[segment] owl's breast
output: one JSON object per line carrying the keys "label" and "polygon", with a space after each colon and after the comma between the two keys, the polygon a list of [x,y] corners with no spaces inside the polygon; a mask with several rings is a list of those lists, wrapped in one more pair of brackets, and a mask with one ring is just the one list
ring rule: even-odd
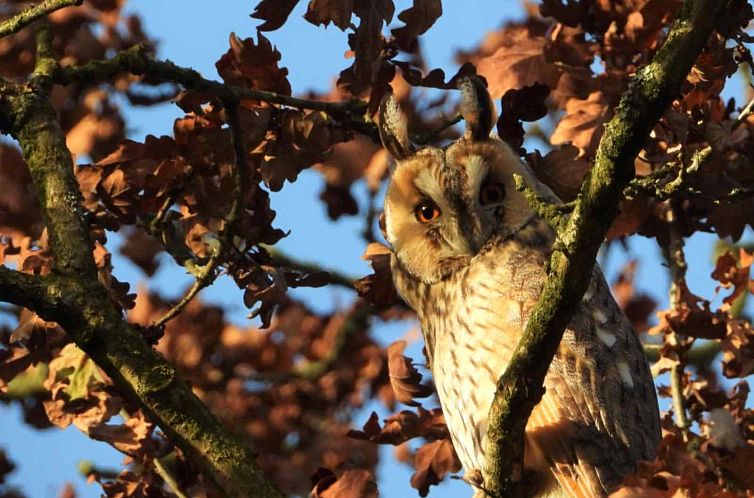
{"label": "owl's breast", "polygon": [[536,286],[539,279],[533,277],[532,273],[543,273],[542,269],[529,268],[532,262],[524,263],[514,254],[497,255],[486,258],[475,258],[470,265],[447,280],[426,289],[421,304],[420,319],[431,357],[431,367],[445,416],[460,459],[467,470],[484,468],[483,450],[487,424],[487,416],[496,388],[496,382],[505,369],[520,338],[529,304],[530,292],[522,287]]}

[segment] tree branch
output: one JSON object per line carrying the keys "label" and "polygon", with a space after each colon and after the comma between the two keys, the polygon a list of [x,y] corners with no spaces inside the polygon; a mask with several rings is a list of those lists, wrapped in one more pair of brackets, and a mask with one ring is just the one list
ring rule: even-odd
{"label": "tree branch", "polygon": [[728,3],[715,0],[687,0],[665,42],[650,63],[638,71],[623,97],[600,142],[594,163],[582,186],[574,211],[565,227],[559,234],[563,247],[553,250],[550,263],[551,271],[508,368],[498,381],[497,391],[490,410],[485,451],[487,464],[484,480],[489,494],[494,497],[523,496],[523,479],[524,431],[531,411],[544,393],[543,382],[564,331],[578,306],[591,278],[596,255],[607,231],[617,213],[622,192],[635,175],[633,161],[654,126],[672,99],[678,95],[682,83],[711,34],[720,14]]}
{"label": "tree branch", "polygon": [[235,497],[283,497],[257,467],[252,451],[233,436],[197,397],[169,363],[146,343],[140,333],[124,320],[120,309],[115,306],[98,280],[80,192],[74,176],[70,151],[66,148],[65,137],[49,100],[52,73],[57,70],[51,57],[49,29],[41,29],[38,38],[38,59],[34,74],[24,90],[0,94],[0,129],[18,139],[35,186],[48,232],[50,247],[55,259],[53,272],[45,277],[32,277],[4,268],[0,269],[0,299],[36,311],[43,319],[59,323],[78,346],[104,370],[123,395],[140,406],[199,469],[216,483],[224,495]]}
{"label": "tree branch", "polygon": [[145,45],[135,45],[107,60],[92,61],[82,66],[59,67],[56,71],[54,77],[56,83],[64,85],[75,83],[89,84],[93,82],[110,80],[118,74],[125,72],[179,84],[187,89],[209,92],[223,100],[237,102],[244,99],[257,100],[302,109],[307,109],[325,112],[348,128],[369,136],[379,141],[379,136],[376,126],[364,118],[368,105],[364,102],[356,100],[344,102],[326,102],[303,99],[271,92],[234,86],[203,78],[196,70],[179,66],[168,60],[156,60],[151,57]]}
{"label": "tree branch", "polygon": [[296,379],[317,380],[330,370],[346,351],[345,347],[349,338],[361,330],[368,328],[369,322],[374,310],[371,306],[364,302],[360,302],[349,311],[337,333],[332,345],[326,356],[318,360],[304,360],[294,365],[289,371],[279,372],[261,372],[251,376],[251,380],[262,381],[267,381],[279,383],[288,382]]}
{"label": "tree branch", "polygon": [[[164,82],[176,83],[187,89],[209,92],[225,101],[237,102],[244,99],[255,100],[302,109],[306,109],[324,112],[337,121],[345,128],[368,136],[377,143],[381,142],[376,124],[367,117],[367,102],[356,100],[341,102],[325,102],[299,98],[266,91],[251,89],[227,84],[203,78],[196,70],[179,66],[168,60],[158,60],[151,58],[145,45],[135,45],[107,60],[92,61],[82,66],[74,66],[58,67],[53,75],[55,83],[65,85],[76,83],[87,84],[102,81],[106,81],[123,72],[149,77]],[[438,140],[442,132],[460,122],[461,117],[457,115],[452,118],[444,119],[437,128],[426,133],[412,136],[414,142],[423,144]]]}
{"label": "tree branch", "polygon": [[329,283],[341,287],[351,290],[355,290],[354,282],[358,279],[356,277],[352,277],[338,271],[326,268],[318,264],[297,259],[287,254],[276,248],[269,246],[264,246],[264,248],[270,255],[278,266],[283,266],[309,273],[326,272],[329,277]]}
{"label": "tree branch", "polygon": [[10,35],[19,31],[24,27],[30,24],[36,20],[53,12],[69,6],[77,6],[82,5],[84,0],[46,0],[40,4],[29,8],[0,24],[0,38]]}

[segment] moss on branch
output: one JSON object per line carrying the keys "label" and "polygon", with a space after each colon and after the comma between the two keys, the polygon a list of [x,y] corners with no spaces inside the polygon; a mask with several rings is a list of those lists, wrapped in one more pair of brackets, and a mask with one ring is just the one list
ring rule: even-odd
{"label": "moss on branch", "polygon": [[631,81],[601,139],[592,168],[583,183],[572,216],[559,234],[563,247],[553,251],[550,264],[551,271],[508,368],[499,380],[495,397],[490,410],[486,447],[485,487],[489,495],[497,498],[524,496],[523,475],[524,430],[532,410],[543,394],[543,382],[564,331],[578,306],[590,280],[597,252],[617,212],[622,193],[635,174],[633,162],[653,127],[670,102],[679,94],[681,85],[711,34],[716,23],[729,2],[714,0],[687,0],[663,45],[650,63],[642,68]]}
{"label": "moss on branch", "polygon": [[82,5],[84,0],[46,0],[38,5],[29,8],[14,16],[7,20],[0,23],[0,38],[10,35],[19,31],[24,27],[45,16],[53,12],[69,6],[77,6]]}
{"label": "moss on branch", "polygon": [[66,146],[65,137],[49,100],[53,72],[57,71],[50,49],[50,33],[42,28],[37,39],[38,62],[28,85],[16,87],[15,91],[0,94],[0,127],[19,141],[35,186],[48,232],[50,248],[54,258],[53,272],[47,277],[32,277],[0,266],[0,300],[29,308],[46,320],[58,322],[77,345],[107,373],[122,394],[141,406],[148,415],[202,472],[216,483],[224,495],[235,497],[283,497],[257,467],[252,451],[233,436],[195,395],[170,364],[147,344],[139,332],[124,320],[120,310],[111,302],[108,292],[99,283],[79,188],[74,175],[71,155]]}

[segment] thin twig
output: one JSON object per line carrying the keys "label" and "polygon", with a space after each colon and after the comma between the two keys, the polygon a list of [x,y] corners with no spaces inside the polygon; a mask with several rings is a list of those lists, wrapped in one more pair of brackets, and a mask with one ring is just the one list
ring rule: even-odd
{"label": "thin twig", "polygon": [[189,498],[186,494],[182,492],[176,479],[161,457],[153,460],[156,472],[161,477],[172,493],[176,495],[179,498]]}
{"label": "thin twig", "polygon": [[147,232],[154,235],[162,233],[166,216],[172,206],[176,201],[177,197],[180,193],[181,189],[176,188],[168,194],[154,217],[148,224]]}
{"label": "thin twig", "polygon": [[437,142],[440,138],[440,135],[446,130],[459,123],[463,120],[463,117],[459,114],[450,119],[446,118],[434,129],[426,133],[413,135],[411,138],[413,142],[419,145],[424,145]]}
{"label": "thin twig", "polygon": [[358,304],[349,312],[337,333],[332,345],[326,356],[318,360],[310,361],[303,361],[295,365],[287,372],[261,372],[253,376],[250,380],[267,381],[278,383],[286,382],[297,379],[316,380],[329,371],[334,364],[341,358],[348,340],[355,333],[368,327],[368,320],[372,316],[373,308],[363,302]]}
{"label": "thin twig", "polygon": [[326,272],[329,276],[329,283],[335,285],[355,291],[354,282],[356,278],[344,274],[336,270],[327,269],[318,264],[299,260],[287,254],[276,248],[264,245],[264,248],[274,260],[277,266],[284,266],[307,273]]}
{"label": "thin twig", "polygon": [[[754,188],[740,187],[733,187],[729,191],[721,193],[712,193],[698,190],[688,185],[689,178],[698,172],[712,153],[712,146],[707,146],[695,152],[691,158],[690,164],[686,167],[682,165],[679,170],[678,163],[668,163],[646,176],[634,178],[624,190],[623,194],[625,198],[632,199],[641,194],[650,196],[660,201],[671,200],[677,201],[689,199],[705,199],[714,204],[720,204],[724,202],[734,203],[754,197]],[[672,179],[667,178],[674,172],[676,176]]]}
{"label": "thin twig", "polygon": [[573,210],[573,205],[555,204],[543,197],[532,188],[527,185],[523,177],[514,173],[514,180],[516,188],[524,197],[529,205],[540,216],[550,224],[556,231],[560,231],[564,227],[568,220],[566,215]]}
{"label": "thin twig", "polygon": [[0,24],[0,38],[10,35],[19,31],[24,27],[32,23],[38,19],[58,10],[71,6],[79,6],[83,4],[83,0],[45,0],[40,4],[29,8],[16,15]]}
{"label": "thin twig", "polygon": [[[754,111],[754,98],[752,98],[741,111],[733,123],[732,130],[736,129],[747,120],[747,119]],[[753,87],[750,83],[750,89]]]}
{"label": "thin twig", "polygon": [[[669,230],[669,242],[667,250],[667,258],[671,273],[670,304],[673,309],[680,309],[684,306],[683,297],[686,286],[686,277],[687,265],[684,252],[684,242],[680,230],[677,214],[680,210],[676,207],[676,202],[670,201],[667,218]],[[683,380],[686,362],[685,354],[693,344],[693,338],[688,338],[672,331],[666,339],[673,348],[677,356],[677,361],[671,368],[671,391],[676,425],[682,432],[684,439],[687,439],[689,426],[683,389]]]}
{"label": "thin twig", "polygon": [[237,109],[238,100],[228,99],[225,104],[232,136],[235,154],[235,164],[233,169],[234,187],[232,204],[216,246],[210,248],[211,253],[208,261],[198,271],[195,275],[195,282],[184,297],[160,318],[151,325],[155,328],[160,328],[180,313],[196,296],[200,291],[212,283],[224,252],[232,241],[233,233],[243,208],[247,166],[245,159],[245,152],[243,148],[242,135]]}

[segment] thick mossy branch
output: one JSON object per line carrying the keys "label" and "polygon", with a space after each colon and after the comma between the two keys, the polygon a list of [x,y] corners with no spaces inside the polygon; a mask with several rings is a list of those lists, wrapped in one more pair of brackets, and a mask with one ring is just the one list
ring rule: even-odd
{"label": "thick mossy branch", "polygon": [[632,80],[602,138],[592,167],[582,186],[574,211],[567,224],[558,234],[563,248],[554,249],[550,263],[551,272],[506,372],[501,376],[493,403],[490,410],[486,446],[485,488],[492,497],[524,496],[523,475],[524,430],[531,411],[544,393],[543,382],[564,331],[578,306],[591,278],[597,252],[617,212],[622,193],[635,174],[633,162],[653,127],[670,102],[679,94],[680,88],[694,62],[705,45],[728,2],[715,0],[687,0],[667,38],[651,63],[641,69]]}
{"label": "thick mossy branch", "polygon": [[41,18],[53,12],[69,6],[77,6],[82,5],[84,0],[46,0],[40,4],[29,8],[14,16],[7,20],[0,23],[0,38],[18,32],[24,27]]}
{"label": "thick mossy branch", "polygon": [[19,141],[36,189],[49,237],[50,248],[54,258],[53,272],[48,276],[36,278],[0,267],[0,300],[29,308],[46,320],[58,322],[73,340],[113,381],[121,393],[143,408],[148,415],[202,472],[216,483],[224,495],[234,497],[283,497],[257,467],[251,450],[235,438],[196,396],[171,365],[147,344],[139,332],[124,320],[120,309],[110,300],[108,291],[99,283],[79,188],[74,175],[71,154],[66,146],[65,137],[49,100],[52,72],[56,70],[49,48],[49,31],[41,29],[37,45],[38,59],[34,74],[26,86],[17,86],[16,91],[0,94],[0,127]]}

